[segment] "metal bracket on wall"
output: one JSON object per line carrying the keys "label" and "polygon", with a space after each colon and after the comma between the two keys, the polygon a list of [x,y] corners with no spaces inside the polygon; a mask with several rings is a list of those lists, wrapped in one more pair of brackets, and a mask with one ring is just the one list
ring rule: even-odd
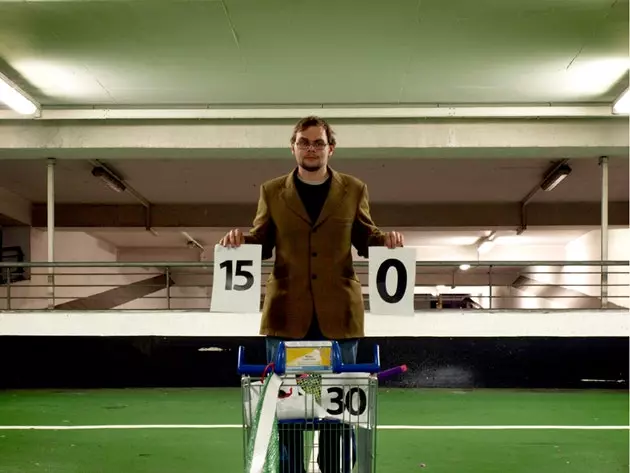
{"label": "metal bracket on wall", "polygon": [[145,229],[150,232],[152,231],[152,227],[151,223],[152,219],[151,210],[151,204],[149,204],[144,206],[145,225]]}
{"label": "metal bracket on wall", "polygon": [[520,235],[527,229],[526,212],[526,205],[525,203],[521,203],[519,211],[520,221],[520,225],[517,229],[515,234]]}

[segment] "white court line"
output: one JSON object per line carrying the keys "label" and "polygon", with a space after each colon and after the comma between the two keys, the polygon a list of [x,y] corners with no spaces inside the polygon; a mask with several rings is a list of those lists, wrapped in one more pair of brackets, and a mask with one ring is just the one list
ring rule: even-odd
{"label": "white court line", "polygon": [[390,430],[630,430],[630,426],[626,425],[611,426],[583,425],[496,425],[466,426],[468,425],[458,426],[415,426],[393,425],[384,425],[376,427],[379,429]]}
{"label": "white court line", "polygon": [[[454,426],[412,425],[380,425],[376,428],[381,430],[630,430],[629,425],[505,425],[468,425]],[[124,425],[34,425],[30,426],[16,425],[0,425],[0,430],[106,430],[129,429],[239,429],[243,426],[238,424],[126,424]]]}

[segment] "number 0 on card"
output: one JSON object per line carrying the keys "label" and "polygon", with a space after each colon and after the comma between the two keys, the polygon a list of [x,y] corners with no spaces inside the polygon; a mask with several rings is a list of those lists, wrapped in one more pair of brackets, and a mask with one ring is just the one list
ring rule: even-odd
{"label": "number 0 on card", "polygon": [[401,248],[389,249],[385,247],[369,247],[369,291],[370,313],[377,315],[414,315],[414,294],[416,263],[416,252],[414,248]]}

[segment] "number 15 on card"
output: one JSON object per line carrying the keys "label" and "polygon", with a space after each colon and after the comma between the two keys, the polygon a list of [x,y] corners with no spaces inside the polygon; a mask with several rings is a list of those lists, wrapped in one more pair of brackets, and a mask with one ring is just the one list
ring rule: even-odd
{"label": "number 15 on card", "polygon": [[228,248],[216,244],[214,255],[214,270],[210,311],[215,312],[246,313],[258,313],[260,309],[261,287],[261,259],[262,249],[261,245],[242,245],[237,248]]}

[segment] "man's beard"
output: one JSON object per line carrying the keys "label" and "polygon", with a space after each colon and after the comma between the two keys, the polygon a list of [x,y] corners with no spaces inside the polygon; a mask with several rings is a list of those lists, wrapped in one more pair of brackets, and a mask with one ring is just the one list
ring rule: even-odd
{"label": "man's beard", "polygon": [[309,172],[314,172],[320,170],[323,166],[323,164],[321,158],[320,159],[319,157],[317,162],[312,164],[306,162],[306,158],[303,158],[300,164],[303,169]]}

